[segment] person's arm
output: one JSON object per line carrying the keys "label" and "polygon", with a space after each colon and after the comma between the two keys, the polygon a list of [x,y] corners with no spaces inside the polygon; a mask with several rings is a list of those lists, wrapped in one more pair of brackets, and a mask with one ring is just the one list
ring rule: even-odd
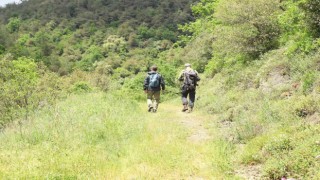
{"label": "person's arm", "polygon": [[149,82],[149,76],[147,76],[144,81],[143,90],[146,92],[148,90]]}
{"label": "person's arm", "polygon": [[184,71],[182,71],[179,76],[178,80],[180,81],[184,81]]}
{"label": "person's arm", "polygon": [[200,81],[201,80],[199,76],[197,71],[195,71],[197,76],[195,77],[197,78],[196,81]]}
{"label": "person's arm", "polygon": [[160,81],[161,87],[164,92],[165,89],[165,82],[163,76],[161,76]]}

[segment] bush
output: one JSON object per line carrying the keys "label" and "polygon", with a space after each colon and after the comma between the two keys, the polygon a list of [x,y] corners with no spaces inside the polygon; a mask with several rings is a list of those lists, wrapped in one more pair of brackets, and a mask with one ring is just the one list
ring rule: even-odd
{"label": "bush", "polygon": [[[278,179],[282,177],[287,177],[301,179],[315,179],[320,178],[313,171],[314,167],[318,165],[316,157],[320,149],[320,146],[316,144],[316,140],[320,138],[319,133],[319,129],[316,127],[310,127],[303,125],[298,125],[296,126],[287,128],[285,134],[278,135],[276,139],[270,139],[271,141],[267,142],[264,147],[264,151],[269,151],[265,156],[266,162],[263,166],[263,174],[265,178],[270,179]],[[273,137],[276,134],[272,134]]]}
{"label": "bush", "polygon": [[72,90],[72,92],[80,93],[84,93],[91,92],[92,90],[92,89],[88,83],[86,82],[80,81],[82,82],[77,82],[73,85]]}
{"label": "bush", "polygon": [[9,23],[7,24],[7,28],[11,33],[16,32],[18,31],[21,25],[21,19],[19,18],[14,17],[16,18],[11,18],[9,19]]}
{"label": "bush", "polygon": [[99,87],[102,91],[106,91],[109,90],[110,82],[110,77],[113,72],[113,70],[111,66],[105,62],[99,62],[96,66],[94,71],[93,73],[93,77],[95,86]]}
{"label": "bush", "polygon": [[34,99],[36,87],[37,83],[39,79],[39,75],[37,71],[37,66],[35,62],[31,59],[30,59],[24,57],[17,60],[10,61],[3,59],[0,62],[1,63],[0,80],[2,83],[0,97],[2,99],[0,107],[1,107],[0,111],[2,115],[1,122],[2,120],[2,124],[8,121],[12,121],[16,117],[18,117],[22,112],[26,119],[29,117],[29,112],[35,104]]}
{"label": "bush", "polygon": [[250,0],[235,0],[227,0],[220,3],[217,7],[215,17],[217,18],[218,24],[215,30],[215,40],[213,48],[213,51],[223,55],[237,55],[239,54],[248,55],[252,58],[256,58],[261,54],[269,50],[277,47],[277,38],[279,34],[279,28],[275,18],[277,15],[279,8],[279,1]]}
{"label": "bush", "polygon": [[302,1],[302,7],[306,13],[307,17],[307,21],[308,23],[311,27],[311,29],[315,37],[320,37],[320,1],[318,0],[305,0],[307,1]]}
{"label": "bush", "polygon": [[265,165],[264,171],[262,176],[268,179],[280,179],[284,177],[287,177],[288,173],[287,174],[286,159],[282,158],[277,158],[269,160]]}
{"label": "bush", "polygon": [[292,140],[288,137],[289,136],[285,134],[281,134],[277,136],[274,136],[263,148],[263,152],[267,155],[275,155],[280,156],[283,154],[287,154],[291,149],[292,151],[293,147]]}
{"label": "bush", "polygon": [[309,94],[313,89],[313,85],[316,79],[316,76],[314,72],[308,71],[310,72],[306,72],[302,78],[302,89],[304,94]]}
{"label": "bush", "polygon": [[93,69],[93,64],[96,62],[100,61],[105,58],[104,57],[102,53],[100,48],[97,46],[91,46],[85,53],[82,58],[77,64],[77,67],[85,71],[89,71]]}
{"label": "bush", "polygon": [[33,59],[23,57],[16,60],[11,61],[4,59],[0,59],[0,80],[1,84],[0,91],[0,100],[1,98],[0,107],[0,128],[10,122],[20,118],[28,119],[30,113],[39,107],[54,104],[56,100],[60,97],[61,92],[63,88],[60,81],[59,77],[55,73],[49,72],[44,68],[40,65],[36,64]]}
{"label": "bush", "polygon": [[279,23],[282,31],[282,34],[280,40],[280,44],[286,44],[289,46],[287,54],[292,55],[296,53],[296,52],[309,53],[316,49],[318,47],[317,43],[313,37],[319,37],[319,24],[316,23],[320,21],[315,18],[319,16],[319,11],[317,7],[319,6],[319,1],[299,0],[290,0],[288,1],[283,1],[281,6],[284,10],[278,18]]}

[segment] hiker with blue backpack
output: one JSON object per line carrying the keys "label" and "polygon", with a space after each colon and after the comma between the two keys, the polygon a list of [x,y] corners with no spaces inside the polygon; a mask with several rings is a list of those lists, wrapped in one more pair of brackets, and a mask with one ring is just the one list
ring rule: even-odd
{"label": "hiker with blue backpack", "polygon": [[[191,66],[192,65],[188,63],[186,64],[185,65],[185,69],[180,73],[179,77],[179,81],[183,82],[182,86],[181,87],[181,92],[183,107],[182,112],[187,112],[185,111],[191,112],[193,111],[195,100],[196,90],[196,86],[198,86],[197,82],[201,80],[200,79],[197,71],[192,69]],[[189,102],[188,99],[188,95],[189,97]]]}
{"label": "hiker with blue backpack", "polygon": [[160,93],[161,89],[163,92],[165,89],[165,83],[163,77],[157,72],[158,68],[155,65],[150,68],[150,71],[144,81],[144,87],[143,85],[144,91],[147,95],[148,112],[157,112],[158,107],[160,100]]}

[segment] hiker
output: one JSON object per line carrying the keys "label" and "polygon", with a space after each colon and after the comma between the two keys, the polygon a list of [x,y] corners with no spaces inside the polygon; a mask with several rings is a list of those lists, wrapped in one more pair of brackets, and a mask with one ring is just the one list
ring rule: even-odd
{"label": "hiker", "polygon": [[158,70],[157,66],[153,65],[150,69],[150,72],[148,72],[148,76],[145,78],[144,83],[144,87],[143,85],[144,91],[147,95],[148,112],[157,112],[158,107],[160,100],[160,93],[161,89],[163,92],[165,89],[165,83],[163,77],[156,71]]}
{"label": "hiker", "polygon": [[[182,112],[187,112],[185,111],[192,112],[193,110],[195,101],[196,87],[198,85],[197,82],[201,80],[200,79],[197,71],[192,69],[190,64],[188,63],[186,64],[185,65],[185,69],[180,73],[179,77],[179,81],[183,82],[181,89],[182,100],[183,106]],[[189,103],[188,100],[188,95],[189,97]],[[188,107],[189,105],[189,109]]]}

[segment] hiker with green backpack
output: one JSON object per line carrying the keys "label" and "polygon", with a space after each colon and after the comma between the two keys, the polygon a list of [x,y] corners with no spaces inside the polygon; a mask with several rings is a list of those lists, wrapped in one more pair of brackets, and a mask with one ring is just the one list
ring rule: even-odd
{"label": "hiker with green backpack", "polygon": [[158,107],[160,100],[160,93],[161,89],[163,92],[165,89],[165,83],[163,77],[157,72],[158,68],[155,65],[150,68],[150,71],[144,81],[144,85],[143,87],[144,91],[147,95],[148,112],[157,112]]}
{"label": "hiker with green backpack", "polygon": [[[179,81],[183,82],[181,89],[181,93],[183,106],[182,112],[187,112],[185,111],[191,112],[193,111],[195,100],[196,90],[196,86],[198,86],[197,82],[200,81],[197,71],[192,69],[190,64],[188,63],[186,64],[185,65],[185,69],[180,73],[179,77]],[[189,97],[189,103],[188,100],[188,95]]]}

